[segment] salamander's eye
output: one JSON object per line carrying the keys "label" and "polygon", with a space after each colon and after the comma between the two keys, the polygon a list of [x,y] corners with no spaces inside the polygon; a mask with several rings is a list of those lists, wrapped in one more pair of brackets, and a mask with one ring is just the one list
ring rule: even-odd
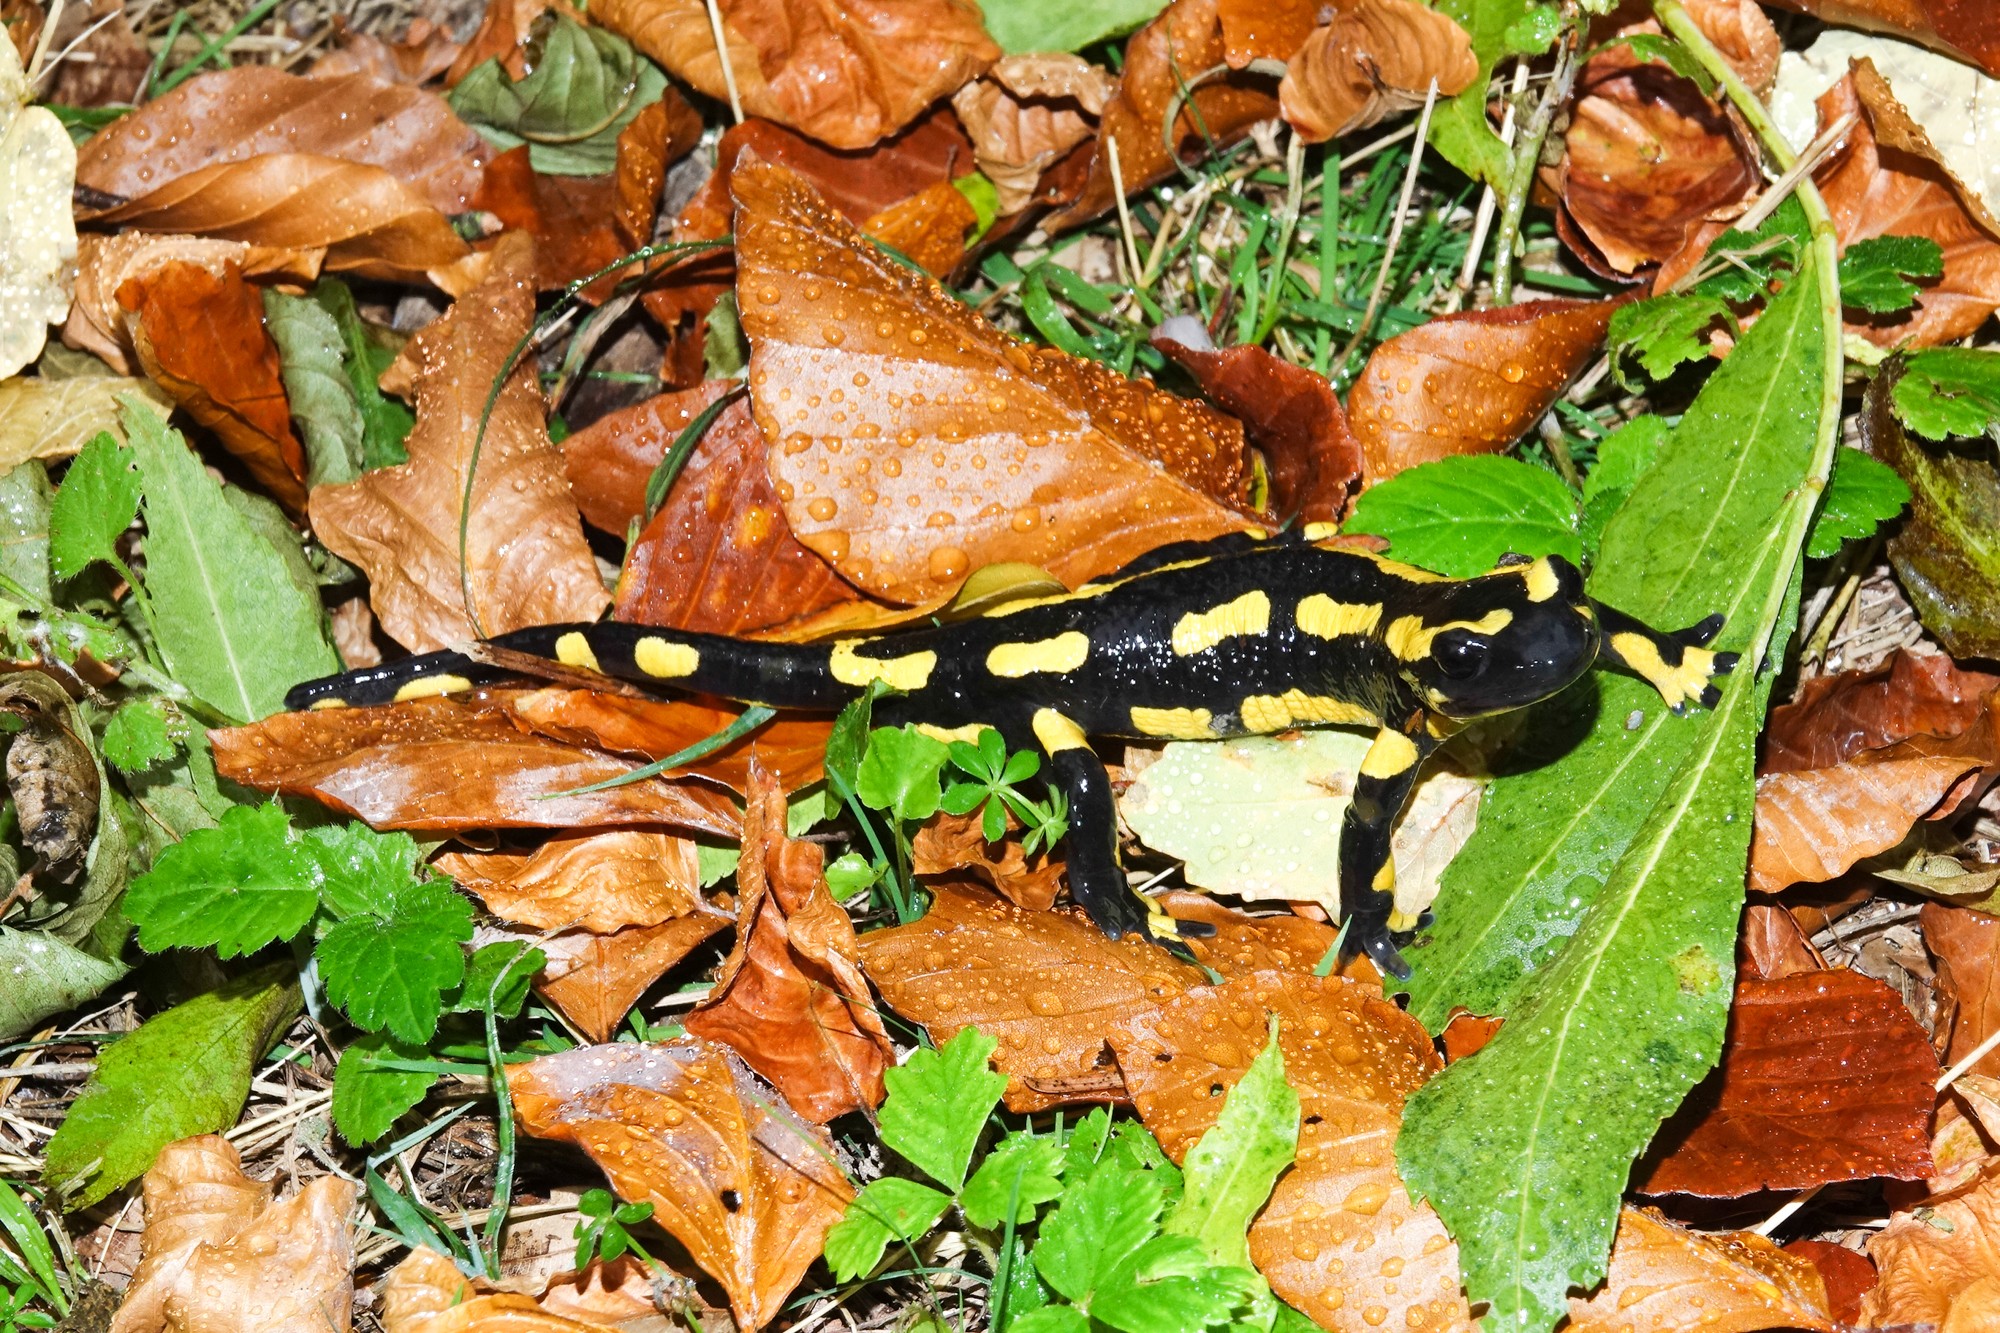
{"label": "salamander's eye", "polygon": [[1478,674],[1484,668],[1490,644],[1483,638],[1459,630],[1438,637],[1433,643],[1432,656],[1440,670],[1447,676],[1458,679],[1468,679]]}

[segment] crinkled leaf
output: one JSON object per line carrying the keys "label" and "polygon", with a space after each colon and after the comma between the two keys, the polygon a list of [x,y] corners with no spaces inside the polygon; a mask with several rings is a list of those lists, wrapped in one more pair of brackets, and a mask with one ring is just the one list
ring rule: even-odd
{"label": "crinkled leaf", "polygon": [[826,1235],[824,1255],[838,1282],[850,1282],[870,1274],[892,1240],[914,1241],[928,1231],[951,1203],[951,1196],[916,1182],[893,1176],[871,1181],[849,1205],[846,1214]]}
{"label": "crinkled leaf", "polygon": [[1921,288],[1910,278],[1934,279],[1942,275],[1944,253],[1936,241],[1920,236],[1886,235],[1861,239],[1850,245],[1840,259],[1839,277],[1843,303],[1873,313],[1891,313],[1909,308],[1915,301]]}
{"label": "crinkled leaf", "polygon": [[0,1041],[9,1041],[31,1030],[46,1017],[78,1005],[98,995],[124,975],[127,967],[115,961],[106,962],[49,934],[0,926],[0,976],[6,977],[6,985],[0,988]]}
{"label": "crinkled leaf", "polygon": [[50,568],[58,579],[73,578],[94,562],[114,555],[114,544],[136,518],[142,483],[135,466],[135,456],[106,431],[97,433],[70,464],[50,510],[48,531]]}
{"label": "crinkled leaf", "polygon": [[856,791],[864,805],[891,812],[900,819],[923,820],[938,811],[940,798],[940,775],[949,752],[945,744],[916,731],[913,727],[875,729],[869,733],[868,745],[858,769]]}
{"label": "crinkled leaf", "polygon": [[1923,349],[1910,354],[1891,394],[1895,414],[1910,431],[1936,442],[1950,437],[1992,434],[2000,424],[2000,351],[1947,347]]}
{"label": "crinkled leaf", "polygon": [[232,806],[214,829],[197,829],[162,851],[150,870],[133,881],[122,906],[138,927],[141,946],[152,952],[173,948],[214,947],[223,958],[249,953],[277,940],[289,939],[303,929],[319,905],[320,897],[310,865],[290,840],[288,821],[280,805]]}
{"label": "crinkled leaf", "polygon": [[1809,536],[1806,552],[1810,558],[1824,558],[1836,554],[1845,540],[1870,536],[1880,525],[1896,517],[1910,501],[1911,490],[1891,468],[1855,448],[1838,449],[1826,494]]}
{"label": "crinkled leaf", "polygon": [[1386,537],[1396,559],[1455,577],[1467,577],[1492,568],[1502,554],[1562,555],[1574,562],[1581,560],[1576,498],[1552,471],[1508,458],[1484,455],[1441,460],[1406,470],[1363,493],[1345,530]]}
{"label": "crinkled leaf", "polygon": [[100,751],[107,761],[126,772],[139,772],[171,757],[178,747],[172,733],[165,703],[157,699],[131,700],[119,707],[105,726]]}
{"label": "crinkled leaf", "polygon": [[365,1030],[384,1030],[405,1041],[426,1042],[435,1030],[445,991],[458,985],[466,973],[462,943],[472,938],[472,905],[444,880],[403,887],[394,894],[386,913],[352,916],[329,927],[314,951],[328,998]]}
{"label": "crinkled leaf", "polygon": [[959,1202],[967,1218],[978,1226],[997,1230],[1005,1225],[1011,1201],[1017,1226],[1033,1222],[1037,1205],[1059,1197],[1062,1191],[1061,1172],[1064,1160],[1064,1144],[1053,1134],[1036,1135],[1023,1131],[1010,1134],[988,1153],[961,1192]]}
{"label": "crinkled leaf", "polygon": [[1039,1275],[1060,1294],[1079,1304],[1088,1304],[1104,1282],[1156,1234],[1163,1202],[1159,1183],[1146,1173],[1123,1169],[1099,1169],[1065,1191],[1061,1202],[1043,1223],[1032,1256]]}
{"label": "crinkled leaf", "polygon": [[533,169],[550,174],[585,176],[608,174],[616,168],[617,134],[650,103],[660,100],[666,82],[664,74],[620,36],[599,26],[587,28],[559,13],[551,27],[528,45],[529,74],[518,80],[510,78],[497,59],[486,61],[467,74],[447,95],[453,108],[503,150],[527,142]]}
{"label": "crinkled leaf", "polygon": [[882,1141],[954,1193],[963,1186],[972,1151],[1006,1085],[1005,1077],[988,1069],[987,1062],[999,1043],[969,1026],[958,1033],[942,1049],[918,1048],[904,1065],[887,1071],[883,1077],[890,1094],[878,1114]]}
{"label": "crinkled leaf", "polygon": [[1300,1122],[1300,1097],[1287,1083],[1274,1020],[1271,1040],[1228,1093],[1219,1118],[1182,1160],[1185,1194],[1163,1224],[1165,1233],[1196,1238],[1209,1263],[1247,1269],[1251,1263],[1246,1235],[1250,1222],[1269,1197],[1278,1174],[1291,1164],[1297,1147]]}
{"label": "crinkled leaf", "polygon": [[347,1142],[358,1147],[372,1142],[385,1135],[399,1117],[420,1103],[441,1075],[431,1071],[388,1068],[378,1062],[383,1058],[412,1061],[431,1058],[424,1044],[403,1042],[385,1033],[366,1033],[349,1044],[341,1053],[335,1074],[331,1108],[334,1124]]}
{"label": "crinkled leaf", "polygon": [[278,349],[281,363],[280,373],[292,417],[302,434],[307,457],[309,486],[348,482],[361,473],[364,456],[364,419],[345,365],[345,347],[342,331],[332,315],[316,301],[267,288],[262,291],[266,327]]}
{"label": "crinkled leaf", "polygon": [[1721,297],[1696,291],[1657,297],[1622,306],[1611,317],[1608,334],[1613,361],[1622,384],[1634,390],[1640,387],[1626,373],[1627,364],[1635,361],[1650,379],[1663,380],[1682,364],[1703,359],[1709,355],[1708,335],[1719,326],[1733,328],[1727,303]]}

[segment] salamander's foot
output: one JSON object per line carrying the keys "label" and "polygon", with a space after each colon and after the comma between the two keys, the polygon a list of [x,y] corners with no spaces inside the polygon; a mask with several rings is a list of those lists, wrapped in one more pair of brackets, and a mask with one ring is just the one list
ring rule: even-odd
{"label": "salamander's foot", "polygon": [[1341,950],[1341,962],[1363,954],[1386,976],[1400,980],[1408,978],[1412,971],[1397,947],[1398,941],[1407,942],[1412,935],[1391,931],[1390,922],[1394,913],[1393,896],[1388,892],[1368,891],[1346,920],[1344,926],[1345,934]]}

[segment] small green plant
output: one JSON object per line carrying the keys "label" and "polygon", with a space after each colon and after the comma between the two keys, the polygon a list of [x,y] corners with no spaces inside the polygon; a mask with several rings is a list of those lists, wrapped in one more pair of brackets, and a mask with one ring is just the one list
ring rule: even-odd
{"label": "small green plant", "polygon": [[596,1259],[610,1264],[629,1252],[651,1267],[658,1267],[658,1262],[627,1229],[650,1218],[654,1210],[651,1203],[619,1204],[608,1190],[599,1188],[587,1191],[579,1198],[578,1211],[581,1217],[573,1232],[577,1242],[575,1266],[580,1272]]}
{"label": "small green plant", "polygon": [[948,762],[971,780],[955,781],[945,788],[939,805],[948,813],[961,816],[981,808],[982,831],[988,842],[998,842],[1004,835],[1009,811],[1025,826],[1024,849],[1031,856],[1042,846],[1054,844],[1067,831],[1065,798],[1059,790],[1051,788],[1047,802],[1037,803],[1021,795],[1016,786],[1040,772],[1040,756],[1031,751],[1008,753],[1002,736],[989,727],[979,733],[976,744],[953,740],[948,747]]}
{"label": "small green plant", "polygon": [[29,1204],[6,1181],[0,1181],[0,1278],[0,1333],[14,1333],[18,1330],[50,1328],[70,1311],[70,1303],[55,1252]]}

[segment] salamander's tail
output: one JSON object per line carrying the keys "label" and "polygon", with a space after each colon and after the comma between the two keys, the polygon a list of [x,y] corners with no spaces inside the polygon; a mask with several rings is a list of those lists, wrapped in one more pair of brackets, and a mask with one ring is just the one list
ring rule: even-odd
{"label": "salamander's tail", "polygon": [[[702,693],[780,708],[838,709],[877,675],[902,689],[921,684],[907,680],[930,653],[880,659],[864,655],[874,645],[853,639],[818,645],[780,644],[614,623],[537,626],[491,639],[496,647],[598,672],[644,686]],[[286,705],[293,710],[382,704],[464,691],[517,674],[502,667],[476,662],[462,652],[446,650],[303,683],[289,691]]]}

